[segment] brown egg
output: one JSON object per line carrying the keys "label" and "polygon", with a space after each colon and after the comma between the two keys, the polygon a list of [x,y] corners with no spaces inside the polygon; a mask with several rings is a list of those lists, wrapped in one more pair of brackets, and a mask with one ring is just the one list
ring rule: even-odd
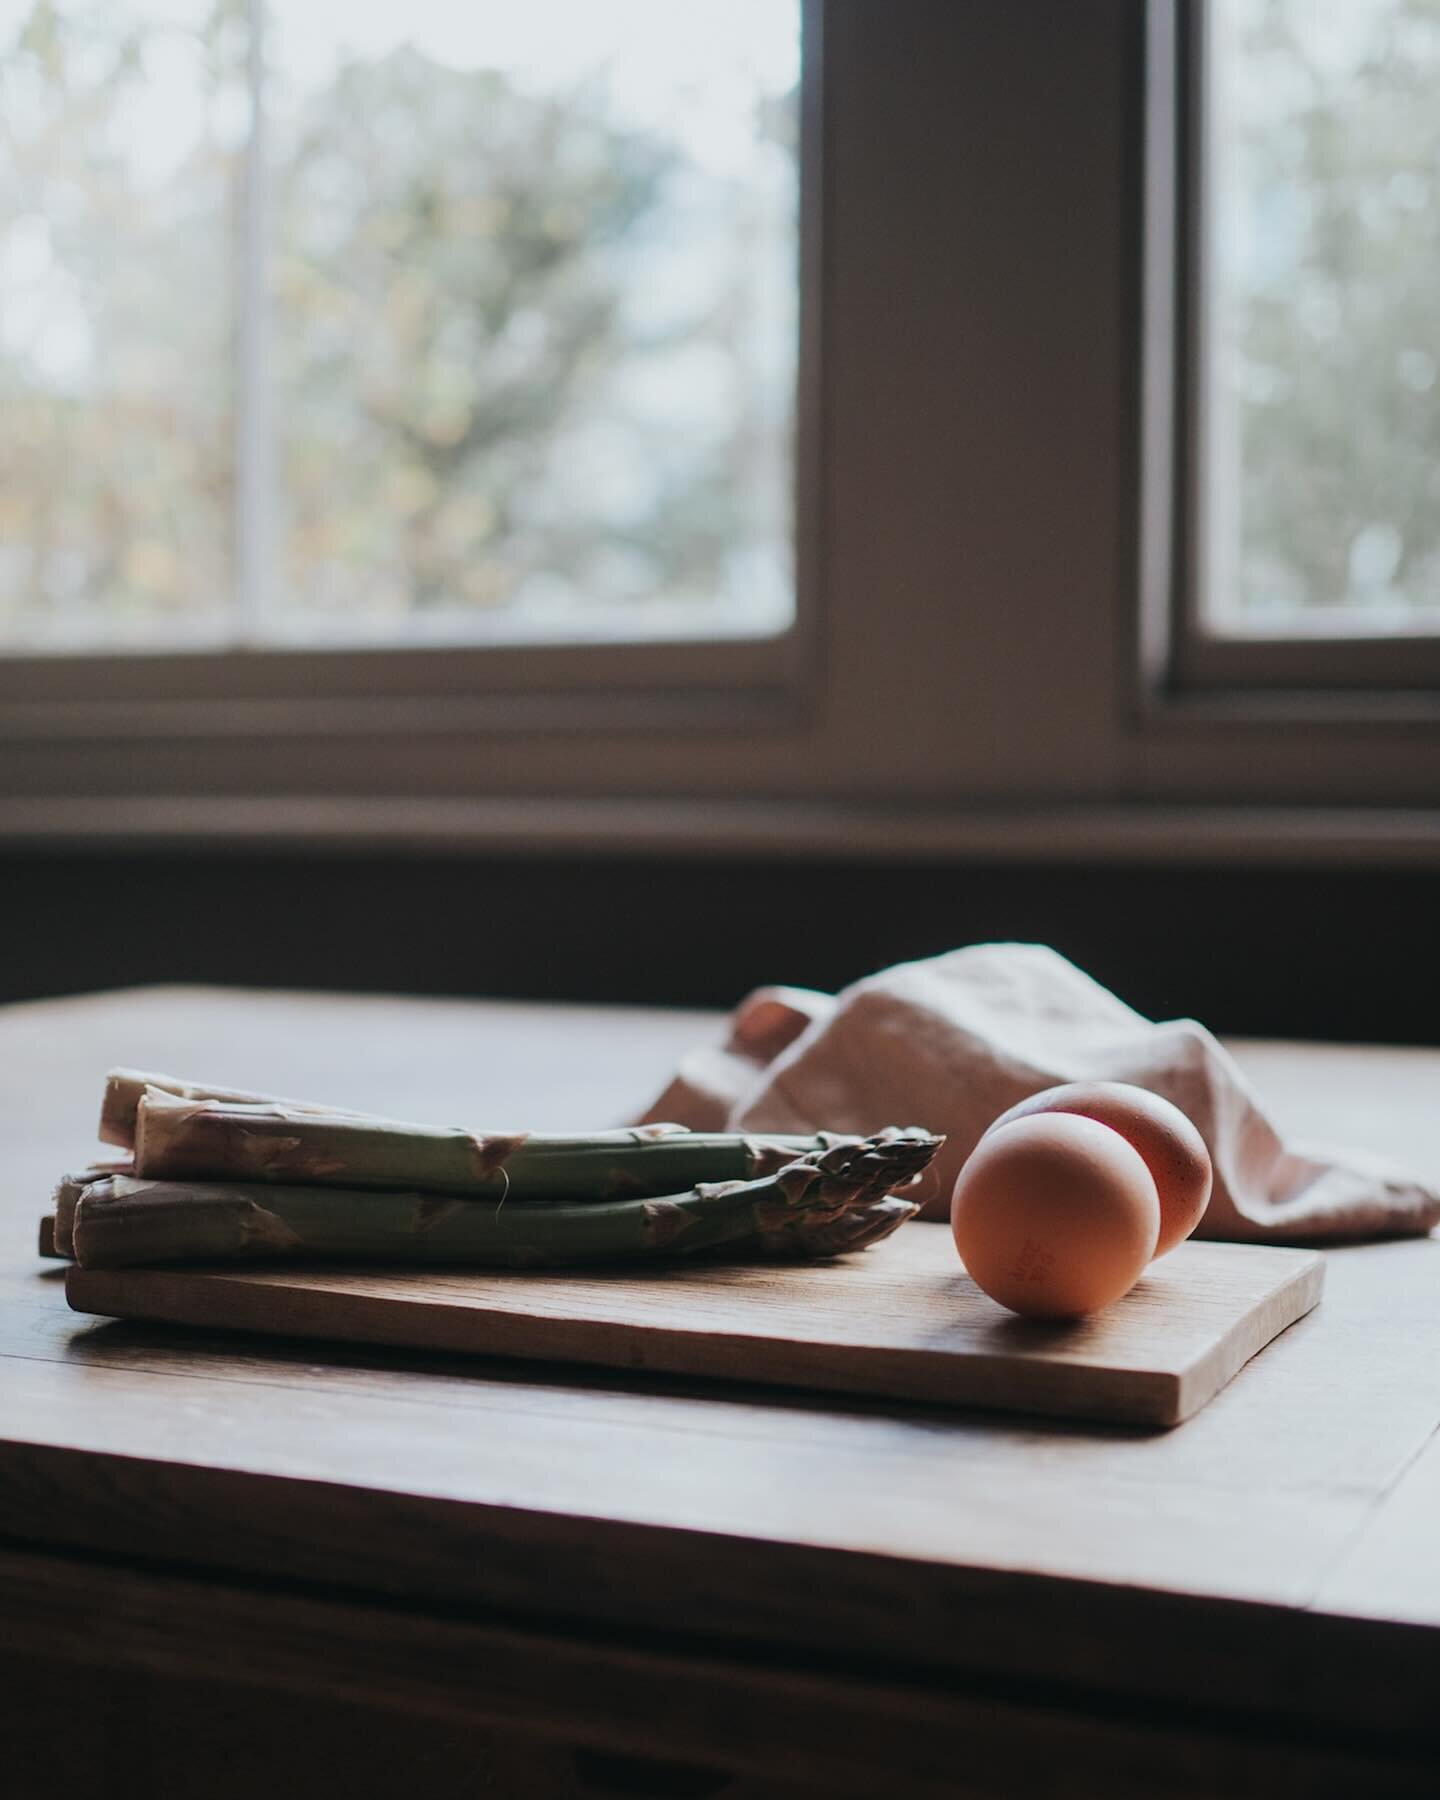
{"label": "brown egg", "polygon": [[1109,1126],[1075,1114],[1045,1113],[1017,1120],[986,1133],[961,1170],[953,1192],[951,1219],[955,1244],[969,1274],[989,1296],[1019,1314],[1068,1319],[1098,1310],[1128,1292],[1153,1256],[1161,1215],[1155,1183],[1138,1151]]}
{"label": "brown egg", "polygon": [[987,1135],[1021,1118],[1049,1112],[1082,1115],[1117,1130],[1139,1152],[1155,1182],[1160,1206],[1160,1230],[1154,1255],[1163,1255],[1193,1232],[1207,1206],[1214,1178],[1210,1155],[1199,1130],[1177,1106],[1148,1090],[1119,1082],[1070,1083],[1039,1092],[1008,1110],[990,1126]]}

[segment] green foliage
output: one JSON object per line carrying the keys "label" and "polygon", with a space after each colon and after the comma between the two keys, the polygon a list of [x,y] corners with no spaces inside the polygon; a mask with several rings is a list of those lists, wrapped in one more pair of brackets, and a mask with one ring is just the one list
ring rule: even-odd
{"label": "green foliage", "polygon": [[1440,607],[1440,337],[1435,298],[1440,288],[1440,0],[1370,0],[1329,10],[1304,0],[1245,0],[1235,79],[1245,84],[1238,115],[1237,172],[1253,207],[1252,238],[1239,265],[1238,291],[1220,345],[1238,414],[1242,604],[1248,608],[1378,604]]}
{"label": "green foliage", "polygon": [[[207,44],[178,31],[145,28],[120,4],[62,8],[37,0],[0,56],[0,279],[0,631],[85,635],[100,612],[107,633],[122,636],[132,621],[215,616],[228,588],[230,458],[228,352],[233,320],[223,280],[232,161],[203,118],[228,81],[214,32]],[[136,170],[126,140],[146,102],[146,57],[189,52],[201,128],[172,148],[176,166],[168,179]]]}
{"label": "green foliage", "polygon": [[[764,280],[793,252],[793,196],[694,164],[678,141],[617,118],[602,74],[568,89],[522,87],[497,69],[453,67],[407,46],[292,84],[280,52],[269,73],[270,259],[280,609],[346,623],[401,623],[425,610],[582,613],[587,603],[732,599],[757,555],[774,567],[787,537],[791,297],[763,297]],[[0,149],[0,257],[7,219],[29,219],[35,294],[0,337],[0,634],[124,638],[127,621],[176,633],[222,619],[231,582],[240,225],[244,200],[244,23],[238,0],[198,1],[190,27],[159,23],[143,0],[37,0],[0,56],[9,145]],[[774,168],[793,164],[791,101],[772,95],[757,107],[753,137]]]}
{"label": "green foliage", "polygon": [[719,582],[727,540],[744,534],[736,434],[725,432],[676,493],[663,484],[630,519],[589,505],[583,492],[558,517],[552,503],[553,457],[589,423],[616,437],[616,370],[706,339],[733,357],[721,313],[646,340],[626,325],[624,288],[638,273],[634,248],[678,173],[672,145],[608,124],[597,96],[520,94],[498,72],[450,70],[407,48],[373,65],[353,64],[302,110],[280,190],[278,291],[292,584],[335,605],[501,605],[536,571],[584,587],[607,549],[644,555],[644,585],[657,594]]}

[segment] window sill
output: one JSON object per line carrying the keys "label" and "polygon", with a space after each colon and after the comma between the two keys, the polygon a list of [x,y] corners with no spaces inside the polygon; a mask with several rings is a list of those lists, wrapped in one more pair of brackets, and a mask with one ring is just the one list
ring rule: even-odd
{"label": "window sill", "polygon": [[732,857],[885,861],[945,860],[1037,864],[1122,864],[1440,869],[1440,809],[1172,806],[1111,803],[961,809],[836,802],[560,798],[445,799],[321,797],[0,799],[0,850],[268,851],[547,855]]}

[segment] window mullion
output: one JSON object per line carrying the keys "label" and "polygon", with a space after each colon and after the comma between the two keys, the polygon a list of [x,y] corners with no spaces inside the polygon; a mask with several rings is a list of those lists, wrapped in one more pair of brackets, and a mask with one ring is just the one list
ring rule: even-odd
{"label": "window mullion", "polygon": [[236,410],[235,583],[232,611],[232,640],[238,645],[253,645],[261,640],[273,575],[274,467],[271,379],[271,315],[269,303],[270,187],[267,133],[265,38],[266,0],[247,0],[248,37],[245,73],[249,127],[244,150],[238,237]]}

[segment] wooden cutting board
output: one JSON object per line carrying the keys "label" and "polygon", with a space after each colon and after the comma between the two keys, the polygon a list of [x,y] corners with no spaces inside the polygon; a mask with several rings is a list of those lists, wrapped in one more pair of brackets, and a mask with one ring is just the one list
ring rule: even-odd
{"label": "wooden cutting board", "polygon": [[1153,1425],[1175,1425],[1198,1410],[1274,1337],[1317,1304],[1323,1279],[1323,1258],[1305,1250],[1189,1242],[1155,1264],[1132,1292],[1103,1314],[1070,1325],[1015,1319],[982,1295],[958,1264],[948,1231],[920,1223],[855,1258],[816,1266],[697,1264],[564,1273],[309,1271],[304,1268],[68,1271],[66,1296],[75,1310],[111,1317],[440,1351],[585,1363],[954,1405]]}

